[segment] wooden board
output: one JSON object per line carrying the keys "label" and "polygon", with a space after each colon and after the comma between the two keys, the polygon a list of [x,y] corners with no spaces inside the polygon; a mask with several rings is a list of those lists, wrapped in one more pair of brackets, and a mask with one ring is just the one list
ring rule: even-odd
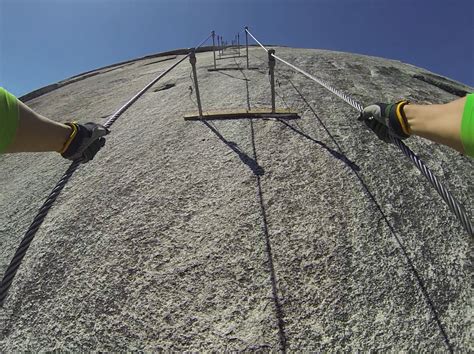
{"label": "wooden board", "polygon": [[291,119],[298,119],[300,118],[297,112],[292,111],[288,109],[276,109],[276,112],[272,113],[270,109],[255,109],[250,111],[243,109],[238,109],[234,110],[227,110],[211,111],[203,112],[203,116],[201,118],[197,112],[184,115],[184,120],[213,120],[238,119],[261,118],[268,118]]}
{"label": "wooden board", "polygon": [[258,70],[258,68],[256,67],[251,67],[247,68],[244,66],[240,67],[219,67],[215,69],[213,68],[209,68],[208,71],[220,71],[233,70],[237,70],[241,71],[246,70]]}

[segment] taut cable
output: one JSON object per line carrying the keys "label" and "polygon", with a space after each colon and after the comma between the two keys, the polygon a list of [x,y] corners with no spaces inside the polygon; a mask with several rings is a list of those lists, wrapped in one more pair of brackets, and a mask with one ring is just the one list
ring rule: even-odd
{"label": "taut cable", "polygon": [[[33,221],[26,232],[9,266],[8,267],[0,284],[0,307],[3,307],[8,291],[25,255],[36,233],[59,195],[73,174],[80,165],[82,161],[80,159],[72,162],[68,169],[63,175],[39,210]],[[188,57],[190,54],[188,54],[159,75],[126,103],[103,124],[107,129],[134,103],[151,87],[158,81]],[[200,48],[212,35],[211,34],[194,48]]]}
{"label": "taut cable", "polygon": [[[465,209],[445,186],[440,182],[436,176],[414,152],[399,139],[391,134],[389,134],[391,140],[414,164],[420,171],[424,175],[446,203],[451,211],[454,213],[470,236],[474,236],[473,228],[470,218]],[[316,82],[340,98],[360,112],[363,112],[363,106],[357,101],[352,98],[348,95],[336,89],[321,79],[317,78],[274,54],[270,54],[276,59],[312,80]],[[246,29],[247,33],[267,52],[269,51]]]}

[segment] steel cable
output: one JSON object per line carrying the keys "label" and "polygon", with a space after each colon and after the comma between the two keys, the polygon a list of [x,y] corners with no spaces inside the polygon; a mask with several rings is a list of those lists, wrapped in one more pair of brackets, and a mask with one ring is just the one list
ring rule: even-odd
{"label": "steel cable", "polygon": [[258,44],[267,52],[269,51],[255,38],[246,28],[245,30]]}
{"label": "steel cable", "polygon": [[29,247],[35,235],[55,201],[72,175],[81,164],[81,160],[77,160],[72,162],[72,163],[52,191],[42,206],[28,229],[10,264],[5,273],[0,286],[0,307],[2,307],[10,286]]}
{"label": "steel cable", "polygon": [[[81,160],[75,160],[70,165],[39,210],[33,221],[26,232],[13,258],[8,267],[0,284],[0,307],[3,307],[9,289],[27,251],[36,233],[59,195],[73,174],[81,164]],[[159,75],[126,103],[103,124],[107,129],[134,103],[152,86],[184,60],[189,57],[189,53],[181,59]],[[194,48],[200,48],[212,35],[211,34]]]}
{"label": "steel cable", "polygon": [[[474,236],[473,226],[472,225],[471,220],[465,209],[444,185],[440,182],[436,176],[415,153],[398,138],[390,134],[390,139],[415,165],[423,175],[424,175],[446,203],[451,211],[454,213],[470,236]],[[316,82],[346,102],[360,112],[363,112],[363,106],[357,101],[352,98],[348,95],[334,88],[324,81],[313,76],[305,71],[286,61],[274,54],[271,55],[275,58],[307,77]],[[267,53],[268,51],[247,29],[246,31]]]}

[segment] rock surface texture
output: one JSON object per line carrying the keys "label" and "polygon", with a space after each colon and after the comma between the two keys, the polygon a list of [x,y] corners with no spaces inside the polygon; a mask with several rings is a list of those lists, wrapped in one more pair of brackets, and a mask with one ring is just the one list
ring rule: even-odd
{"label": "rock surface texture", "polygon": [[[78,350],[117,351],[197,350],[330,351],[342,350],[445,351],[473,351],[472,240],[430,184],[396,147],[383,142],[358,119],[357,111],[317,84],[277,62],[276,71],[277,107],[297,110],[301,118],[296,120],[256,119],[184,121],[183,115],[197,111],[189,61],[185,61],[148,91],[114,123],[106,145],[93,161],[80,167],[51,210],[28,251],[0,313],[0,351]],[[423,103],[442,103],[455,99],[458,92],[472,92],[471,88],[401,62],[372,57],[320,50],[275,47],[276,54],[320,78],[364,104],[406,98]],[[35,110],[58,121],[102,122],[161,72],[183,56],[140,59],[85,75],[25,102]],[[4,155],[0,157],[0,270],[3,274],[34,215],[70,163],[56,153]],[[219,71],[207,71],[213,67],[213,52],[197,53],[198,77],[204,110],[263,108],[271,106],[266,53],[259,48],[250,48],[251,71],[246,69],[245,57],[218,60]],[[426,140],[414,136],[405,142],[437,175],[472,215],[474,202],[474,160]]]}

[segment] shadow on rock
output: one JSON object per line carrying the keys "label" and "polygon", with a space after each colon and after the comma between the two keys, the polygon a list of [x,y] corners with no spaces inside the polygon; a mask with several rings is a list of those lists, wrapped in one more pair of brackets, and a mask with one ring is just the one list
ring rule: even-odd
{"label": "shadow on rock", "polygon": [[343,162],[354,171],[360,171],[360,167],[356,164],[350,160],[343,154],[336,151],[332,149],[322,142],[315,139],[294,127],[286,122],[280,119],[277,120],[289,128],[296,133],[315,143],[319,145],[325,149],[332,155]]}
{"label": "shadow on rock", "polygon": [[254,175],[259,176],[264,175],[264,169],[257,163],[255,159],[252,158],[242,151],[235,142],[229,141],[222,136],[217,129],[207,122],[203,120],[203,124],[204,124],[224,143],[237,154],[241,161],[251,169]]}

